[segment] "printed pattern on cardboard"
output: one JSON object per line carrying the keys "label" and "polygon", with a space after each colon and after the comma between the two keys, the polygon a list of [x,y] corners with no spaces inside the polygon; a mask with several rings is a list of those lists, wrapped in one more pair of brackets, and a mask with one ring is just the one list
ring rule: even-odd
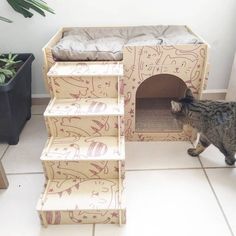
{"label": "printed pattern on cardboard", "polygon": [[53,85],[53,95],[57,98],[117,98],[118,94],[117,92],[118,80],[116,77],[110,77],[112,76],[104,77],[95,76],[91,77],[81,77],[83,76],[78,77],[72,76],[74,77],[69,76],[63,77],[49,77],[48,79]]}
{"label": "printed pattern on cardboard", "polygon": [[[123,190],[124,190],[123,181],[121,183],[117,180],[113,179],[69,179],[65,180],[49,180],[46,188],[48,192],[46,197],[42,196],[38,204],[38,208],[42,211],[41,218],[45,217],[47,224],[57,224],[90,223],[125,223],[125,210]],[[56,211],[55,209],[60,209],[60,211]]]}
{"label": "printed pattern on cardboard", "polygon": [[206,85],[208,45],[204,43],[200,44],[176,45],[169,46],[165,45],[158,45],[128,46],[123,49],[123,62],[56,62],[52,56],[51,48],[63,36],[63,29],[58,34],[52,38],[44,49],[45,63],[45,73],[49,74],[46,80],[52,99],[45,113],[45,121],[49,137],[41,157],[47,182],[45,190],[40,199],[37,207],[43,224],[88,223],[126,223],[126,214],[124,202],[123,182],[125,170],[124,155],[124,141],[123,136],[132,141],[175,140],[189,140],[195,136],[194,130],[186,125],[181,132],[143,133],[135,132],[135,117],[136,93],[139,85],[152,76],[163,74],[172,75],[181,80],[191,89],[196,97],[200,97],[202,90]]}
{"label": "printed pattern on cardboard", "polygon": [[118,63],[89,63],[79,62],[81,63],[75,62],[68,63],[58,62],[55,67],[52,68],[48,74],[49,78],[51,76],[59,76],[63,77],[68,75],[71,76],[96,76],[98,75],[102,77],[103,76],[123,76],[123,65]]}
{"label": "printed pattern on cardboard", "polygon": [[47,222],[47,224],[93,224],[91,223],[98,224],[120,224],[118,223],[125,224],[126,222],[126,211],[124,210],[108,210],[104,211],[60,211],[50,211],[45,213],[45,219]]}
{"label": "printed pattern on cardboard", "polygon": [[121,205],[121,201],[123,205],[124,203],[122,198],[123,186],[119,186],[119,179],[64,179],[60,180],[56,179],[54,180],[49,180],[47,188],[48,189],[46,198],[42,200],[43,202],[42,210],[49,210],[60,209],[61,211],[66,210],[102,210],[119,209]]}
{"label": "printed pattern on cardboard", "polygon": [[125,175],[125,165],[124,160],[120,162],[121,167],[119,167],[119,161],[114,160],[100,161],[94,161],[90,160],[92,161],[43,161],[44,171],[45,169],[45,174],[47,179],[87,179],[91,178],[96,179],[94,178],[103,179],[118,179],[119,177],[119,168],[121,168],[120,171],[121,178],[124,179]]}
{"label": "printed pattern on cardboard", "polygon": [[125,223],[126,212],[124,204],[123,181],[125,177],[124,122],[124,105],[122,76],[123,74],[123,66],[116,63],[107,64],[101,63],[90,64],[82,63],[72,63],[69,65],[61,63],[57,63],[52,68],[47,79],[52,98],[44,114],[45,121],[49,136],[41,157],[46,180],[46,186],[38,203],[37,208],[42,222],[46,227],[48,224],[101,223],[120,224]]}
{"label": "printed pattern on cardboard", "polygon": [[85,116],[94,115],[123,115],[124,113],[124,100],[122,99],[121,98],[119,102],[117,98],[81,98],[79,99],[56,99],[52,100],[52,101],[46,110],[44,114],[46,116],[78,116],[87,115]]}
{"label": "printed pattern on cardboard", "polygon": [[117,136],[118,134],[118,124],[119,120],[118,117],[114,116],[94,116],[90,117],[83,116],[79,117],[46,117],[47,123],[48,123],[49,131],[48,133],[52,136],[57,137],[76,137],[85,136],[83,137],[89,136],[93,137],[104,136]]}
{"label": "printed pattern on cardboard", "polygon": [[65,161],[88,160],[120,160],[124,159],[124,137],[119,137],[121,138],[111,136],[107,137],[102,136],[100,137],[65,137],[67,138],[61,137],[51,137],[49,142],[46,146],[41,156],[41,160],[50,161],[48,160]]}
{"label": "printed pattern on cardboard", "polygon": [[124,65],[124,84],[125,106],[125,135],[127,139],[133,141],[137,140],[141,141],[162,140],[185,140],[189,138],[189,134],[192,130],[188,127],[184,127],[187,132],[169,133],[139,133],[135,131],[135,113],[136,93],[139,86],[142,83],[147,79],[155,75],[164,74],[173,75],[184,81],[187,87],[191,89],[197,98],[202,92],[205,76],[206,78],[205,70],[207,55],[207,45],[203,44],[191,45],[160,46],[125,47],[124,52],[124,57],[123,61]]}

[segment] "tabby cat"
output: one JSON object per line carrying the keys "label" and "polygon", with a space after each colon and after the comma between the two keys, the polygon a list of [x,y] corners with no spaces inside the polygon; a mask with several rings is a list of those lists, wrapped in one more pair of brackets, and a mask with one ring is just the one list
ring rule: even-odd
{"label": "tabby cat", "polygon": [[185,97],[176,102],[171,100],[171,110],[173,115],[184,124],[188,124],[197,129],[200,134],[200,138],[196,148],[192,148],[188,149],[188,154],[192,156],[197,156],[201,153],[211,144],[215,145],[225,156],[225,162],[229,165],[234,165],[235,161],[236,143],[236,102],[223,102],[204,100],[198,100],[194,98],[190,89],[186,89]]}

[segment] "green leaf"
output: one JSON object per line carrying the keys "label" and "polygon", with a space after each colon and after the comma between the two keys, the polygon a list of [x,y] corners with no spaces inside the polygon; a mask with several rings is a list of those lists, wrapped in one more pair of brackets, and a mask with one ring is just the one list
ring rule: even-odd
{"label": "green leaf", "polygon": [[[34,15],[33,14],[21,6],[21,4],[16,0],[7,0],[7,1],[15,11],[21,14],[26,18],[30,18]],[[21,0],[23,1],[25,0]]]}
{"label": "green leaf", "polygon": [[15,11],[21,14],[25,17],[27,18],[27,17],[31,18],[33,15],[34,14],[30,11],[32,10],[38,13],[43,16],[45,16],[45,12],[43,11],[46,11],[54,14],[54,12],[44,1],[38,0],[7,0],[7,1]]}
{"label": "green leaf", "polygon": [[41,0],[24,0],[27,2],[34,4],[34,5],[39,7],[41,9],[51,13],[54,14],[54,13],[53,9],[50,8],[47,4],[47,3]]}
{"label": "green leaf", "polygon": [[45,14],[43,10],[42,10],[38,7],[30,3],[26,3],[28,2],[24,3],[30,7],[28,8],[31,8],[35,11],[39,13],[40,15],[45,16]]}
{"label": "green leaf", "polygon": [[5,63],[4,64],[2,67],[4,69],[14,70],[14,66],[20,62],[21,62],[21,60],[15,61],[15,59],[16,59],[18,55],[16,54],[9,53],[7,57],[6,56],[2,58],[0,58],[0,61]]}
{"label": "green leaf", "polygon": [[0,61],[7,63],[8,60],[6,59],[0,59]]}
{"label": "green leaf", "polygon": [[8,23],[12,23],[12,21],[11,20],[4,17],[0,16],[0,21],[3,21]]}
{"label": "green leaf", "polygon": [[4,75],[0,73],[0,85],[4,84],[6,79],[5,75]]}
{"label": "green leaf", "polygon": [[6,77],[10,77],[14,75],[14,71],[13,70],[5,69],[0,69],[0,73],[6,76]]}
{"label": "green leaf", "polygon": [[[7,1],[9,4],[14,10],[22,15],[27,18],[31,18],[33,15],[34,14],[30,11],[34,11],[38,13],[43,16],[45,16],[45,12],[48,12],[54,14],[54,10],[49,7],[45,1],[41,0],[7,0]],[[0,16],[0,21],[3,21],[8,23],[12,23],[12,21],[11,20],[4,17]]]}
{"label": "green leaf", "polygon": [[0,85],[4,84],[5,83],[5,79],[6,79],[5,75],[0,73]]}

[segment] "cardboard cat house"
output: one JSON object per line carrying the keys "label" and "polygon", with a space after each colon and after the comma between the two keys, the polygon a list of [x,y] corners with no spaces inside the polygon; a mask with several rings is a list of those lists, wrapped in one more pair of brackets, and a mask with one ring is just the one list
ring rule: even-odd
{"label": "cardboard cat house", "polygon": [[[191,131],[188,127],[180,127],[179,124],[174,124],[171,114],[167,112],[170,99],[182,97],[184,91],[187,87],[191,89],[196,97],[200,98],[207,81],[208,51],[209,46],[204,40],[195,34],[187,26],[154,26],[152,27],[122,27],[102,28],[100,34],[115,30],[130,29],[134,31],[133,36],[122,48],[123,57],[118,61],[80,61],[81,65],[85,65],[98,64],[102,63],[107,65],[117,63],[123,66],[123,87],[121,93],[125,100],[125,135],[127,141],[144,140],[184,140],[189,139]],[[76,31],[77,28],[63,28],[51,39],[44,49],[45,74],[49,71],[51,67],[57,63],[57,68],[68,70],[69,66],[74,64],[70,61],[58,62],[53,55],[52,48],[63,38],[66,33]],[[170,33],[160,37],[167,40],[163,42],[158,43],[158,38],[155,40],[148,38],[151,33],[155,32],[159,29],[165,32],[167,27],[171,29]],[[111,83],[111,87],[106,87],[103,83],[101,89],[107,90],[114,90],[114,81],[104,81],[104,83]],[[95,30],[100,28],[79,28],[87,30],[91,34]],[[49,90],[57,89],[56,85],[49,84]],[[67,90],[76,90],[76,85],[71,85]],[[148,117],[149,112],[153,114],[154,109],[156,113],[154,117]],[[98,90],[97,95],[95,91],[94,96],[99,98]],[[69,56],[62,59],[69,61]],[[80,90],[81,95],[77,94],[77,96],[82,96],[83,91]],[[71,98],[76,97],[72,93]],[[121,32],[119,37],[123,37]],[[151,102],[154,106],[149,106]],[[85,88],[87,86],[80,85]]]}
{"label": "cardboard cat house", "polygon": [[200,98],[207,81],[208,57],[208,44],[202,39],[185,26],[141,26],[143,27],[69,28],[63,28],[52,38],[44,48],[44,63],[45,81],[51,96],[51,100],[44,114],[49,137],[41,157],[46,175],[46,187],[38,203],[37,207],[43,224],[82,223],[107,223],[124,224],[126,220],[124,197],[125,161],[125,141],[180,140],[189,140],[196,134],[189,126],[183,126],[173,119],[170,110],[170,100],[183,97],[186,88],[190,88],[196,97]]}

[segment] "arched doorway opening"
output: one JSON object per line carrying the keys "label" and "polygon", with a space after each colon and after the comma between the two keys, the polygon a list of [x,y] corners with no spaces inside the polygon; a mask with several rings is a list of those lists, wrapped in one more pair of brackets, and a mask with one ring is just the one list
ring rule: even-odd
{"label": "arched doorway opening", "polygon": [[184,96],[185,91],[187,88],[186,84],[181,79],[176,76],[168,74],[160,74],[151,77],[145,80],[138,88],[136,93],[135,116],[135,128],[136,132],[142,133],[175,132],[181,132],[183,128],[181,123],[174,119],[171,113],[171,107],[170,100],[177,100]]}

